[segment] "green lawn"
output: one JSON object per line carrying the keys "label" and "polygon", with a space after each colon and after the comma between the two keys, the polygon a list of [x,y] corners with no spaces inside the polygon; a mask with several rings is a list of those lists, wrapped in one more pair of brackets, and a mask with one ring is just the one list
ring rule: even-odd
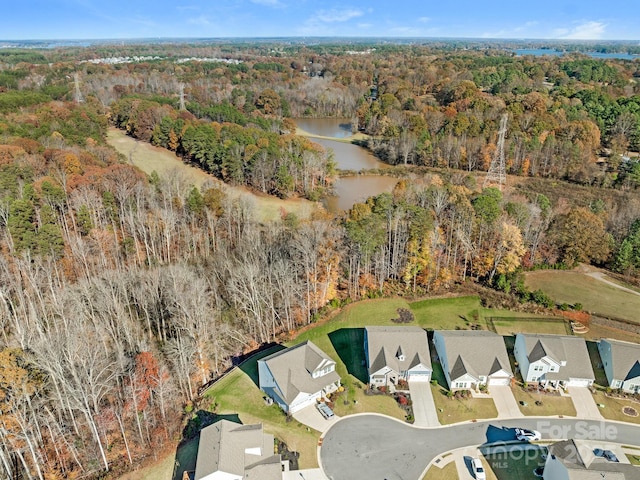
{"label": "green lawn", "polygon": [[547,449],[541,448],[537,450],[529,450],[525,452],[514,452],[514,454],[507,454],[503,453],[495,455],[486,455],[485,457],[492,471],[498,480],[536,480],[540,477],[536,477],[533,472],[537,466],[544,465],[544,461],[541,456]]}
{"label": "green lawn", "polygon": [[640,452],[636,451],[633,452],[635,453],[626,453],[626,455],[629,461],[632,465],[640,466]]}
{"label": "green lawn", "polygon": [[622,412],[623,407],[628,406],[635,408],[640,413],[640,403],[628,401],[623,399],[613,398],[605,396],[603,391],[598,390],[594,396],[596,403],[605,405],[605,407],[599,410],[606,419],[621,421],[632,423],[640,424],[640,415],[633,417],[626,415]]}
{"label": "green lawn", "polygon": [[438,414],[438,418],[441,424],[448,424],[478,419],[497,418],[497,411],[494,403],[491,398],[471,398],[461,399],[451,398],[447,396],[447,390],[435,385],[431,385],[434,401]]}
{"label": "green lawn", "polygon": [[640,311],[640,296],[619,289],[578,271],[541,270],[525,273],[525,280],[527,287],[531,290],[541,289],[557,303],[566,303],[570,304],[581,303],[585,310],[606,316],[620,318],[635,322],[639,321],[637,312]]}
{"label": "green lawn", "polygon": [[491,322],[495,329],[496,333],[503,335],[514,335],[518,333],[554,334],[561,335],[571,334],[570,328],[567,321],[560,319],[543,318],[539,319],[515,320],[504,318],[493,317]]}
{"label": "green lawn", "polygon": [[[524,415],[535,416],[550,416],[555,415],[576,416],[576,411],[571,397],[566,397],[534,392],[525,391],[518,385],[512,388],[513,393],[521,411]],[[535,401],[541,401],[543,405],[536,405]],[[525,402],[527,406],[523,406],[521,402]]]}
{"label": "green lawn", "polygon": [[416,323],[424,328],[437,330],[438,329],[446,329],[467,328],[470,323],[480,323],[484,329],[485,325],[484,320],[481,316],[482,310],[479,297],[473,296],[435,299],[430,299],[411,303],[410,307],[416,318]]}

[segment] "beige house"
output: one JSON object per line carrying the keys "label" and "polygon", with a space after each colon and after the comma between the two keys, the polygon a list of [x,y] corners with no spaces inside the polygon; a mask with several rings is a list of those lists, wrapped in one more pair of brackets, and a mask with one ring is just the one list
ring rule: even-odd
{"label": "beige house", "polygon": [[301,344],[286,349],[266,357],[258,361],[259,387],[286,412],[293,413],[317,402],[317,400],[337,390],[340,386],[340,378],[335,370],[336,362],[309,340]]}
{"label": "beige house", "polygon": [[409,326],[371,326],[364,329],[364,349],[370,384],[376,386],[387,386],[393,388],[397,385],[398,380],[413,381],[430,381],[432,372],[427,334],[425,330],[419,327]]}
{"label": "beige house", "polygon": [[450,390],[473,389],[483,385],[509,385],[513,375],[503,337],[495,333],[487,331],[465,330],[439,330],[434,332],[433,340],[435,348]]}
{"label": "beige house", "polygon": [[263,432],[262,424],[246,425],[237,424],[226,420],[222,420],[201,430],[194,480],[282,480],[282,463],[280,455],[274,454],[274,437]]}

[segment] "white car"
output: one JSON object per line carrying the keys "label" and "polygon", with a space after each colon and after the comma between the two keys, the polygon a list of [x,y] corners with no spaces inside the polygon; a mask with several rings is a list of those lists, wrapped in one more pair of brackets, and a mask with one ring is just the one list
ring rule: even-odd
{"label": "white car", "polygon": [[516,428],[515,431],[516,439],[520,441],[536,441],[541,440],[541,433],[535,430],[530,430],[522,428]]}
{"label": "white car", "polygon": [[483,466],[479,458],[473,458],[472,461],[472,468],[474,476],[476,480],[486,480],[486,474]]}

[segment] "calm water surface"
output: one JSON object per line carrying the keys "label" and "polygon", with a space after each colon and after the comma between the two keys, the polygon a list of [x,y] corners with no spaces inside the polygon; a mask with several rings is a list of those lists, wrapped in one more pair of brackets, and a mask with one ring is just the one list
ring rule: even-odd
{"label": "calm water surface", "polygon": [[338,138],[344,138],[353,135],[351,119],[343,118],[299,118],[294,121],[299,128],[315,135]]}
{"label": "calm water surface", "polygon": [[[350,209],[355,203],[364,201],[369,197],[392,191],[398,180],[394,177],[378,175],[354,175],[339,178],[334,185],[335,195],[327,198],[325,204],[328,210],[335,213]],[[359,171],[371,169],[392,168],[378,159],[368,150],[353,144],[320,138],[311,138],[311,140],[333,151],[335,161],[338,169],[343,170]],[[345,138],[351,135],[351,125],[349,119],[296,119],[298,127],[314,135],[321,135],[326,137]]]}
{"label": "calm water surface", "polygon": [[[556,56],[561,56],[570,53],[553,49],[517,49],[513,51],[520,56],[526,55],[541,56],[545,55]],[[632,60],[640,57],[637,55],[633,55],[626,53],[611,53],[589,52],[583,52],[587,55],[593,58],[610,59],[621,59]]]}

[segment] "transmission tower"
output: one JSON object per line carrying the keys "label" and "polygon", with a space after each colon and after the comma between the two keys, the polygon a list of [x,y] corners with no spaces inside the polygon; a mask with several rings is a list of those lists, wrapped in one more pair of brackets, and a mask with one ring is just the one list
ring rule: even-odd
{"label": "transmission tower", "polygon": [[179,87],[179,109],[182,110],[186,110],[185,101],[185,95],[184,90],[185,84],[180,82]]}
{"label": "transmission tower", "polygon": [[508,114],[504,113],[501,119],[496,151],[484,181],[483,188],[489,186],[496,186],[501,190],[506,184],[506,171],[504,149],[504,144],[507,127],[508,118]]}
{"label": "transmission tower", "polygon": [[83,103],[84,101],[80,88],[80,84],[79,75],[77,72],[74,75],[74,80],[75,88],[74,99],[77,104]]}

